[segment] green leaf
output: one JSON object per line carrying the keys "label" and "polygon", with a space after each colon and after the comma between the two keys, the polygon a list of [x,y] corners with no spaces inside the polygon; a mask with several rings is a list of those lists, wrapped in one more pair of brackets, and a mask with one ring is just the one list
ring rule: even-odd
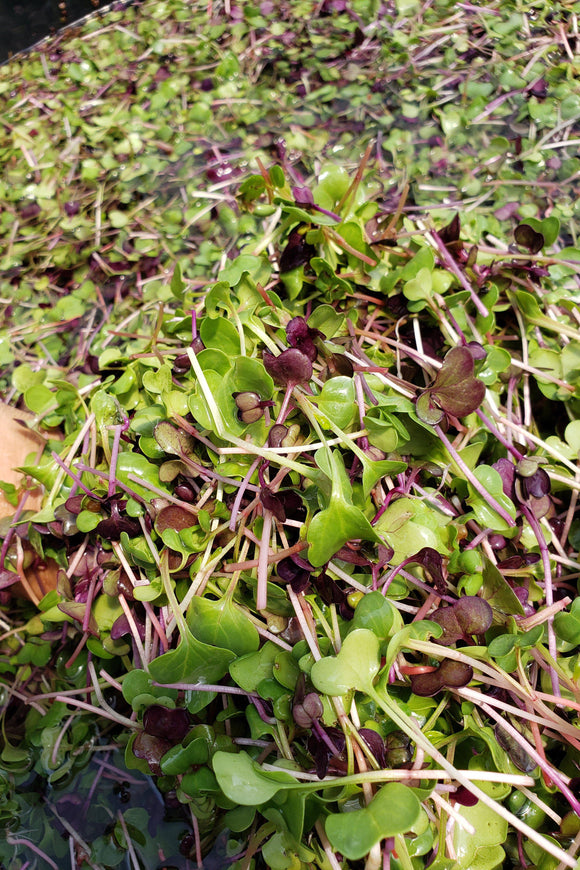
{"label": "green leaf", "polygon": [[157,466],[149,462],[146,457],[140,454],[123,451],[118,454],[116,469],[116,477],[123,483],[139,495],[149,501],[151,498],[151,490],[139,484],[138,480],[141,479],[151,484],[158,489],[167,491],[166,486],[159,480],[159,470]]}
{"label": "green leaf", "polygon": [[313,684],[317,690],[331,696],[342,696],[352,689],[363,691],[372,690],[373,681],[380,669],[379,646],[379,641],[376,635],[368,629],[362,627],[348,634],[337,656],[323,658],[314,663],[310,676]]}
{"label": "green leaf", "polygon": [[347,428],[352,421],[355,413],[355,390],[353,378],[345,376],[337,376],[326,381],[320,394],[316,399],[316,403],[319,409],[330,421],[343,430]]}
{"label": "green leaf", "polygon": [[206,348],[216,348],[229,355],[238,355],[240,352],[240,337],[237,329],[232,321],[225,318],[214,318],[206,317],[201,321],[200,328],[200,336],[203,341]]}
{"label": "green leaf", "polygon": [[248,692],[255,691],[261,681],[272,676],[274,663],[279,651],[279,646],[268,640],[258,652],[244,655],[232,662],[229,669],[232,677],[241,688]]}
{"label": "green leaf", "polygon": [[484,566],[482,570],[483,580],[481,588],[481,597],[484,598],[493,609],[507,615],[525,615],[522,604],[500,572],[490,560],[484,558]]}
{"label": "green leaf", "polygon": [[181,640],[177,648],[165,653],[152,661],[149,665],[149,674],[155,682],[164,683],[188,683],[193,684],[200,683],[213,684],[220,680],[228,671],[229,666],[235,657],[234,653],[229,650],[210,645],[197,640],[188,630],[182,630]]}
{"label": "green leaf", "polygon": [[259,646],[259,635],[257,629],[245,614],[232,602],[230,597],[226,596],[217,601],[206,598],[194,597],[188,610],[187,617],[187,623],[194,637],[206,644],[231,651],[239,656],[256,651]]}
{"label": "green leaf", "polygon": [[203,764],[208,761],[209,755],[207,741],[202,737],[195,738],[186,746],[179,744],[171,748],[162,758],[160,763],[163,774],[168,775],[178,775],[186,772],[190,766]]}
{"label": "green leaf", "polygon": [[262,400],[271,398],[274,394],[274,383],[272,378],[266,371],[263,362],[260,360],[243,356],[237,356],[234,363],[231,375],[231,381],[232,391],[237,391],[242,392],[249,391],[253,391],[259,394]]}
{"label": "green leaf", "polygon": [[508,826],[506,821],[480,800],[475,806],[467,807],[462,806],[458,808],[461,816],[475,828],[476,836],[470,834],[457,823],[454,828],[454,844],[456,852],[457,870],[492,870],[500,866],[505,854],[500,846],[506,839]]}
{"label": "green leaf", "polygon": [[570,607],[570,612],[559,612],[554,618],[554,628],[557,636],[568,643],[576,645],[580,644],[580,598],[575,598]]}
{"label": "green leaf", "polygon": [[245,751],[235,754],[219,751],[214,754],[212,761],[213,769],[220,787],[227,797],[239,805],[251,806],[260,805],[269,800],[282,789],[296,785],[296,782],[291,775],[282,771],[278,772],[263,771],[250,757]]}
{"label": "green leaf", "polygon": [[410,831],[420,818],[421,810],[421,803],[411,789],[400,783],[386,783],[366,808],[344,813],[330,814],[325,821],[325,830],[331,845],[348,859],[355,860],[364,858],[368,853],[381,839]]}
{"label": "green leaf", "polygon": [[[468,482],[468,487],[470,494],[465,500],[471,507],[476,519],[481,526],[490,528],[497,532],[510,535],[514,534],[514,529],[490,506],[488,501]],[[489,465],[480,465],[473,471],[476,478],[483,486],[515,521],[516,509],[510,498],[504,493],[502,479],[499,473]]]}
{"label": "green leaf", "polygon": [[155,425],[153,432],[156,442],[163,451],[171,455],[186,456],[190,456],[194,455],[195,447],[195,442],[191,435],[179,429],[168,421],[161,421]]}
{"label": "green leaf", "polygon": [[402,621],[396,608],[378,591],[372,591],[363,596],[357,604],[353,618],[349,624],[348,633],[358,629],[367,629],[371,631],[381,640],[386,640],[394,624],[400,629]]}
{"label": "green leaf", "polygon": [[416,276],[405,283],[403,289],[403,293],[408,300],[413,301],[425,300],[429,299],[432,293],[432,272],[428,267],[423,267],[418,272]]}
{"label": "green leaf", "polygon": [[49,388],[42,384],[38,384],[27,388],[24,393],[24,400],[27,406],[33,413],[41,415],[50,409],[57,406],[56,396]]}
{"label": "green leaf", "polygon": [[307,539],[309,544],[308,559],[313,566],[319,567],[325,564],[347,541],[357,539],[380,542],[381,540],[362,511],[353,505],[350,486],[341,455],[337,450],[327,452],[322,448],[315,455],[317,463],[325,473],[331,472],[332,487],[329,505],[314,516],[310,523],[307,534]]}
{"label": "green leaf", "polygon": [[403,497],[392,501],[373,528],[385,536],[388,543],[394,550],[391,564],[399,564],[425,547],[429,547],[446,556],[449,551],[446,543],[448,539],[447,525],[450,519],[432,507],[428,507],[418,499],[410,497]]}

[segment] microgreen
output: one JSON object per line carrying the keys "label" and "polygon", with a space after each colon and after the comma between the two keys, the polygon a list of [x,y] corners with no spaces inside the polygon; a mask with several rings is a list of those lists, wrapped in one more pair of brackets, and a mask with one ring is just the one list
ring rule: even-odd
{"label": "microgreen", "polygon": [[[3,400],[30,412],[41,452],[17,461],[27,476],[1,484],[14,518],[2,521],[0,812],[0,860],[7,868],[84,861],[89,866],[190,866],[421,870],[575,867],[578,859],[578,606],[579,381],[577,212],[569,192],[580,168],[571,135],[580,111],[572,70],[577,27],[574,11],[561,5],[453,4],[315,2],[240,4],[149,0],[113,8],[0,70],[6,178],[0,181],[2,257],[1,379]],[[148,781],[155,806],[111,806],[91,780],[116,776],[121,794]],[[46,493],[38,510],[26,495],[34,483]],[[153,829],[163,801],[163,833]],[[22,583],[30,601],[11,594]],[[48,588],[30,585],[48,574]]]}

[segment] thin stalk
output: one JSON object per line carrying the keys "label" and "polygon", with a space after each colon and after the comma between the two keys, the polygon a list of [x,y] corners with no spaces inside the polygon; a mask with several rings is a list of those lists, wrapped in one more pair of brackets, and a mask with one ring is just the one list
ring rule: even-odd
{"label": "thin stalk", "polygon": [[[382,696],[371,686],[365,687],[369,695],[398,726],[402,730],[413,739],[417,746],[436,762],[446,771],[451,779],[458,782],[466,788],[485,805],[535,843],[542,849],[570,867],[575,867],[576,863],[569,855],[510,812],[501,804],[491,798],[472,781],[465,776],[463,771],[457,769],[430,743],[412,717],[403,712],[388,696]],[[566,791],[571,795],[570,789]]]}
{"label": "thin stalk", "polygon": [[444,445],[448,453],[463,473],[465,477],[468,481],[485,500],[488,505],[511,527],[515,527],[515,521],[510,515],[485,488],[475,476],[464,462],[447,437],[438,423],[434,428],[437,435]]}
{"label": "thin stalk", "polygon": [[258,563],[257,589],[256,598],[256,607],[258,611],[262,611],[266,609],[267,605],[267,589],[268,571],[269,549],[272,532],[273,516],[271,510],[264,510],[263,515],[263,526]]}
{"label": "thin stalk", "polygon": [[[521,509],[529,524],[536,538],[541,555],[544,577],[544,584],[546,604],[549,608],[554,604],[553,593],[552,574],[550,562],[550,554],[540,525],[532,511],[527,505],[522,504]],[[557,655],[556,640],[553,622],[553,615],[547,619],[548,647],[552,659],[556,661]],[[557,696],[561,695],[558,677],[556,671],[550,666],[550,672],[553,694]]]}

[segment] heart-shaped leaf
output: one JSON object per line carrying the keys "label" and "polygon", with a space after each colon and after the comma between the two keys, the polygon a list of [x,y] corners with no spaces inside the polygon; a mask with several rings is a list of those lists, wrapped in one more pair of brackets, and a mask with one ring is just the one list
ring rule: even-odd
{"label": "heart-shaped leaf", "polygon": [[188,626],[196,639],[205,643],[226,650],[230,650],[238,656],[257,651],[259,644],[259,635],[254,625],[244,613],[236,607],[227,595],[218,601],[211,600],[207,598],[194,597],[188,610],[187,617]]}
{"label": "heart-shaped leaf", "polygon": [[363,859],[368,853],[381,839],[404,833],[412,829],[419,819],[421,812],[421,802],[410,788],[400,783],[385,784],[368,806],[363,809],[345,813],[332,814],[327,817],[325,824],[326,833],[333,848],[350,860]]}
{"label": "heart-shaped leaf", "polygon": [[313,684],[318,691],[331,696],[338,696],[346,694],[349,690],[354,689],[367,692],[372,689],[374,679],[380,669],[379,646],[379,641],[375,634],[368,629],[362,628],[351,632],[347,636],[337,657],[326,657],[314,663],[311,672],[311,679]]}
{"label": "heart-shaped leaf", "polygon": [[430,394],[444,411],[458,417],[463,417],[473,412],[482,403],[485,393],[485,385],[474,376],[474,359],[468,348],[460,346],[451,349],[447,354],[434,382],[429,389]]}
{"label": "heart-shaped leaf", "polygon": [[360,539],[382,543],[381,539],[361,510],[352,504],[352,488],[344,467],[342,456],[337,450],[320,449],[315,455],[316,464],[331,479],[332,485],[328,507],[316,514],[310,523],[307,536],[310,547],[308,551],[308,560],[312,566],[319,567],[327,563],[347,541]]}
{"label": "heart-shaped leaf", "polygon": [[228,649],[224,649],[201,642],[194,637],[189,630],[181,628],[181,640],[177,648],[165,653],[152,661],[149,665],[149,673],[153,680],[160,683],[199,683],[214,684],[228,672],[229,666],[235,657],[234,653]]}
{"label": "heart-shaped leaf", "polygon": [[540,232],[536,231],[529,223],[522,223],[517,226],[514,232],[514,237],[517,244],[528,249],[533,254],[538,253],[543,247],[545,242],[544,235]]}
{"label": "heart-shaped leaf", "polygon": [[331,497],[329,507],[317,513],[310,523],[307,535],[307,539],[310,546],[308,552],[308,561],[315,567],[320,567],[330,560],[347,541],[360,539],[378,541],[378,537],[370,523],[359,508],[348,504],[340,498]]}

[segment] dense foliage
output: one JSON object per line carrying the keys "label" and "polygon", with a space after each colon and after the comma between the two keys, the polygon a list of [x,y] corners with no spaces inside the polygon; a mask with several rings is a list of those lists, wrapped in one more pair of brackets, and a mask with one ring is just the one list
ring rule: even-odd
{"label": "dense foliage", "polygon": [[[44,457],[23,469],[46,493],[40,512],[27,512],[25,495],[6,486],[18,521],[3,528],[2,749],[0,756],[0,857],[8,870],[24,865],[96,867],[206,867],[477,870],[576,867],[579,842],[578,648],[580,361],[575,185],[580,166],[567,139],[580,113],[580,96],[573,80],[575,9],[464,7],[327,2],[206,7],[162,1],[118,10],[5,69],[0,91],[6,101],[2,147],[9,167],[2,186],[4,399],[35,414],[33,426],[47,435]],[[12,597],[13,584],[49,560],[59,569],[55,589],[30,603]]]}

